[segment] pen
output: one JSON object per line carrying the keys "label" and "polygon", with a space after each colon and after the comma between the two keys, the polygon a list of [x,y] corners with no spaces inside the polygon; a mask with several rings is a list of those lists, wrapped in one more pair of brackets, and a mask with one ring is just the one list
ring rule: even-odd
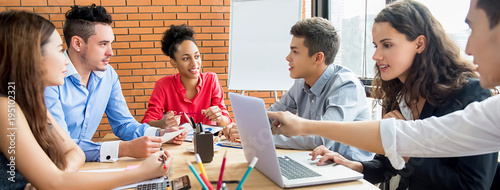
{"label": "pen", "polygon": [[[164,155],[162,153],[161,159],[162,157],[163,168],[165,169],[168,167],[166,167]],[[160,151],[162,151],[162,149],[160,146]]]}
{"label": "pen", "polygon": [[193,128],[194,129],[196,129],[196,125],[194,120],[193,117],[190,117],[190,121]]}
{"label": "pen", "polygon": [[207,178],[203,173],[200,173],[201,180],[202,179],[205,183],[205,185],[206,183],[209,189],[210,190],[215,190],[211,183],[210,182]]}
{"label": "pen", "polygon": [[200,177],[197,173],[192,164],[186,159],[186,161],[188,164],[190,169],[193,173],[194,175],[202,186],[203,189],[208,190],[209,190],[208,188]]}
{"label": "pen", "polygon": [[[201,159],[198,153],[195,155],[195,157],[197,162],[199,166],[201,173],[205,174],[206,177],[206,172],[203,166],[202,160]],[[208,180],[208,175],[207,178]]]}
{"label": "pen", "polygon": [[220,172],[219,179],[217,183],[217,190],[219,190],[221,188],[223,179],[223,173],[225,168],[226,158],[227,153],[227,149],[226,149],[223,159]]}
{"label": "pen", "polygon": [[254,157],[249,165],[249,166],[241,181],[240,182],[237,187],[236,190],[241,190],[242,186],[252,169],[256,164],[258,160],[258,158],[256,157]]}

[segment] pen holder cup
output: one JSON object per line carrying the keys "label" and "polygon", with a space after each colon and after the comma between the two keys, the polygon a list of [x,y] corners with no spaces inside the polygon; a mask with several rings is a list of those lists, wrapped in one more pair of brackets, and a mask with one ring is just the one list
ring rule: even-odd
{"label": "pen holder cup", "polygon": [[193,137],[194,148],[194,152],[195,154],[199,154],[201,159],[203,163],[209,163],[213,160],[214,154],[213,136],[211,132],[207,132],[201,133],[195,133]]}

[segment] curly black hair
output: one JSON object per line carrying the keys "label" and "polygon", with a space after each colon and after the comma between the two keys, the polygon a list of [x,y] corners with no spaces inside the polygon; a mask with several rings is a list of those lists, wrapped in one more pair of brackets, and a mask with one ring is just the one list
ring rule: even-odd
{"label": "curly black hair", "polygon": [[65,15],[66,19],[63,29],[64,37],[69,47],[70,45],[70,41],[73,36],[78,36],[82,38],[86,43],[90,36],[95,35],[95,29],[94,25],[98,23],[103,24],[109,25],[113,22],[112,20],[112,16],[108,13],[104,7],[93,4],[89,6],[80,6],[76,5],[71,7]]}
{"label": "curly black hair", "polygon": [[195,34],[194,30],[184,24],[182,25],[171,25],[169,29],[164,32],[163,37],[161,41],[161,49],[164,54],[174,59],[174,53],[177,52],[177,46],[186,40],[190,40],[194,42],[196,45],[196,42],[194,38],[194,34]]}

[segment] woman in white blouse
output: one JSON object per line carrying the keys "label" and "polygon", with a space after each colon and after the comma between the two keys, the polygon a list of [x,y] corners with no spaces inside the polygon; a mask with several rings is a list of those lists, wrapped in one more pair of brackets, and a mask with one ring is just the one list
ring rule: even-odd
{"label": "woman in white blouse", "polygon": [[[448,157],[474,155],[500,151],[500,96],[494,96],[481,102],[472,103],[463,110],[441,117],[433,117],[422,120],[408,121],[389,119],[378,121],[352,122],[347,123],[335,122],[312,121],[299,118],[289,113],[281,112],[268,112],[269,118],[274,119],[272,133],[288,136],[303,135],[317,135],[369,151],[387,155],[395,169],[401,169],[404,165],[403,156],[424,157]],[[474,63],[478,65],[477,70],[480,74],[480,83],[483,88],[493,88],[500,85],[500,11],[500,2],[492,0],[472,0],[466,21],[471,29],[471,33],[466,49],[466,53],[474,56]]]}

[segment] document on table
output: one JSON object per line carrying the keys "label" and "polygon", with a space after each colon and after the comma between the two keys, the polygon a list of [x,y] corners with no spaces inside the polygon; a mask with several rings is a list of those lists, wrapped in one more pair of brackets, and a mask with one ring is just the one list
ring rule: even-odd
{"label": "document on table", "polygon": [[183,132],[189,130],[189,128],[183,128],[185,129],[180,129],[180,130],[168,133],[165,133],[162,137],[162,143],[165,143],[169,141],[179,135]]}
{"label": "document on table", "polygon": [[[154,183],[162,182],[165,178],[163,175],[162,177],[150,179],[151,180],[146,180],[141,182],[127,185],[115,188],[112,190],[117,190],[134,188],[139,185],[143,184]],[[81,170],[77,172],[113,172],[124,171],[127,169],[125,168],[118,168],[114,169],[107,169],[89,170]]]}

